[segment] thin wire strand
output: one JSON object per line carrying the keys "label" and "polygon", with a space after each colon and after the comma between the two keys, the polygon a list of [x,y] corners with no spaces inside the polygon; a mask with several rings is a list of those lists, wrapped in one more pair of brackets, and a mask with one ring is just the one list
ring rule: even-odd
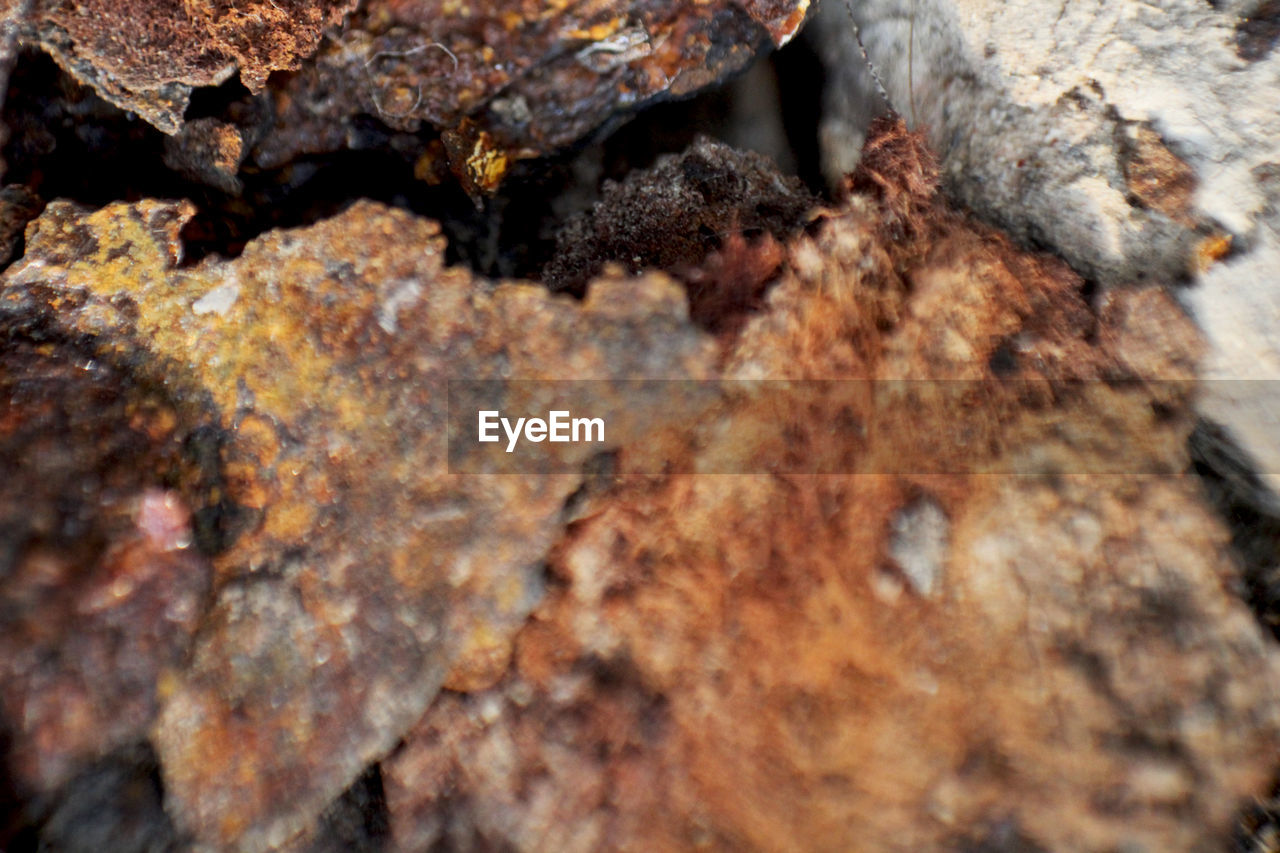
{"label": "thin wire strand", "polygon": [[874,64],[870,59],[866,47],[862,40],[853,9],[852,0],[844,0],[850,20],[856,44],[858,45],[865,67],[869,71],[878,93],[888,108],[893,111],[893,104]]}
{"label": "thin wire strand", "polygon": [[914,33],[916,5],[916,0],[911,0],[911,10],[909,18],[908,51],[908,72],[909,106],[911,117],[911,127],[914,131],[918,126],[914,94]]}

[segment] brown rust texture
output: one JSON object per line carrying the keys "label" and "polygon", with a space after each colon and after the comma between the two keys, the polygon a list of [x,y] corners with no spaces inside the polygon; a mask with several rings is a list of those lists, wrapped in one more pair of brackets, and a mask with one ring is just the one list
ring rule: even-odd
{"label": "brown rust texture", "polygon": [[1128,190],[1143,206],[1163,213],[1176,222],[1192,227],[1196,224],[1194,214],[1194,194],[1197,183],[1194,170],[1166,147],[1160,135],[1150,128],[1140,125],[1132,131],[1132,137],[1125,148],[1124,172]]}
{"label": "brown rust texture", "polygon": [[32,327],[29,334],[10,340],[0,353],[0,641],[0,715],[11,742],[5,769],[19,796],[50,794],[82,766],[119,746],[144,739],[157,710],[156,682],[161,672],[180,663],[196,627],[210,584],[211,568],[193,546],[194,533],[187,503],[167,485],[183,478],[199,491],[202,477],[191,448],[198,441],[201,419],[179,411],[161,388],[135,386],[127,371],[66,340],[56,345],[53,330]]}
{"label": "brown rust texture", "polygon": [[621,182],[606,182],[595,208],[570,220],[557,236],[557,250],[542,272],[542,279],[552,290],[580,293],[607,262],[619,262],[632,272],[654,267],[674,271],[699,269],[709,252],[719,247],[730,235],[766,235],[785,241],[800,231],[815,200],[797,178],[781,178],[771,160],[753,152],[741,152],[703,136],[681,153],[663,156],[649,169],[633,173]]}
{"label": "brown rust texture", "polygon": [[[182,406],[207,413],[217,438],[210,462],[217,476],[213,495],[195,478],[174,475],[169,484],[198,513],[214,513],[212,544],[215,593],[188,662],[155,678],[161,709],[152,734],[162,762],[170,810],[181,827],[218,846],[263,850],[300,831],[423,712],[442,682],[478,688],[493,682],[505,668],[512,636],[540,595],[539,564],[558,530],[562,504],[582,478],[574,475],[462,477],[448,474],[444,415],[449,378],[705,376],[712,346],[688,321],[679,287],[668,279],[600,280],[583,303],[526,284],[489,285],[443,263],[443,239],[434,223],[365,202],[310,229],[272,234],[250,244],[239,259],[181,268],[178,232],[191,209],[182,203],[146,202],[87,212],[58,201],[30,228],[26,255],[5,274],[0,299],[9,329],[43,329],[78,344],[90,358],[128,365],[131,382],[166,387]],[[599,448],[557,445],[579,462]]]}
{"label": "brown rust texture", "polygon": [[26,186],[19,185],[0,186],[0,270],[13,259],[22,240],[26,224],[38,215],[43,206],[42,200]]}
{"label": "brown rust texture", "polygon": [[187,122],[178,133],[165,139],[163,157],[165,165],[192,179],[216,187],[229,194],[240,194],[243,183],[237,175],[247,152],[244,134],[235,125],[212,118],[202,118]]}
{"label": "brown rust texture", "polygon": [[[441,697],[383,769],[395,843],[403,849],[488,846],[532,851],[956,849],[1015,839],[1026,849],[1206,849],[1221,843],[1239,800],[1267,784],[1278,733],[1275,654],[1231,589],[1227,537],[1184,472],[1196,332],[1172,301],[1157,288],[1115,293],[1094,310],[1083,299],[1081,279],[1055,259],[1020,253],[1001,235],[945,211],[932,196],[930,160],[899,127],[879,131],[884,153],[853,185],[882,187],[828,212],[813,236],[796,239],[764,309],[727,342],[727,376],[802,379],[843,377],[967,379],[991,399],[970,410],[922,390],[902,401],[810,394],[802,383],[730,399],[711,428],[690,438],[680,470],[753,458],[830,457],[837,475],[634,476],[591,498],[553,551],[551,591],[522,631],[507,679],[489,691]],[[1093,463],[1122,452],[1150,474],[1097,475]],[[948,458],[1001,476],[939,476]],[[935,440],[967,431],[969,444]],[[876,420],[880,442],[865,446]]]}
{"label": "brown rust texture", "polygon": [[238,71],[242,82],[252,91],[262,90],[271,71],[298,67],[300,60],[314,52],[323,31],[355,7],[355,0],[240,0],[231,3],[202,0],[146,0],[132,3],[115,0],[36,0],[28,11],[28,38],[50,53],[63,67],[122,109],[132,110],[167,133],[178,131],[191,88],[219,84]]}

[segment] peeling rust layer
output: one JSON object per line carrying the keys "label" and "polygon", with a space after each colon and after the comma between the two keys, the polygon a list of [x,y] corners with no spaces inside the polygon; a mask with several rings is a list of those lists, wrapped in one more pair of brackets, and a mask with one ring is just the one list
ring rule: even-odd
{"label": "peeling rust layer", "polygon": [[124,3],[117,0],[36,0],[28,13],[28,38],[52,55],[60,65],[117,106],[133,111],[168,134],[179,130],[192,87],[219,84],[236,72],[251,91],[262,90],[271,71],[298,67],[300,60],[314,51],[323,31],[356,6],[355,0],[241,0],[233,3],[163,0]]}
{"label": "peeling rust layer", "polygon": [[[45,326],[95,358],[129,365],[134,383],[163,383],[183,406],[200,400],[225,440],[213,453],[220,494],[201,496],[182,475],[172,485],[197,507],[217,499],[219,552],[213,556],[216,593],[187,666],[158,680],[161,711],[152,733],[163,765],[169,807],[180,827],[219,847],[263,850],[301,831],[423,712],[442,682],[479,688],[505,670],[512,635],[541,595],[539,564],[559,527],[562,504],[582,479],[578,476],[461,478],[446,471],[445,386],[448,378],[697,377],[707,374],[711,344],[688,321],[679,287],[666,278],[599,282],[582,303],[525,284],[491,285],[443,265],[444,242],[437,224],[366,202],[310,229],[272,234],[250,244],[240,258],[181,269],[178,231],[192,210],[183,203],[144,202],[88,212],[57,201],[31,226],[26,255],[1,279],[0,300],[9,328]],[[557,444],[572,462],[600,448]]]}

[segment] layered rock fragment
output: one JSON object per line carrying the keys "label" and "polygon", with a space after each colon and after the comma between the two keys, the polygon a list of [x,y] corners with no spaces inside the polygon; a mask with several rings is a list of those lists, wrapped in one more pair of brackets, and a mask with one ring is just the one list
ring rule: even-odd
{"label": "layered rock fragment", "polygon": [[[45,370],[36,355],[74,342],[81,359],[119,365],[132,386],[164,388],[185,426],[198,416],[203,424],[196,473],[172,472],[162,480],[171,491],[143,496],[142,509],[176,499],[192,511],[214,568],[215,599],[200,615],[200,635],[182,667],[175,658],[128,688],[162,706],[153,734],[162,765],[168,806],[181,828],[216,846],[258,850],[278,845],[303,828],[421,715],[443,681],[478,688],[500,677],[514,632],[541,595],[540,563],[558,531],[563,503],[582,476],[463,478],[449,473],[445,427],[448,380],[571,375],[578,378],[706,376],[711,344],[687,321],[679,288],[667,279],[599,281],[583,304],[526,284],[489,285],[442,263],[443,242],[436,224],[366,202],[309,230],[274,233],[250,245],[239,259],[183,268],[178,233],[191,208],[183,203],[146,202],[90,212],[56,201],[30,229],[26,254],[0,282],[0,310],[8,339],[36,354],[16,381]],[[569,467],[601,448],[564,448]]]}
{"label": "layered rock fragment", "polygon": [[142,4],[100,0],[77,0],[68,3],[31,0],[25,10],[25,37],[53,56],[60,65],[107,100],[137,114],[166,133],[175,133],[179,128],[193,87],[218,85],[237,73],[250,91],[261,91],[273,70],[294,68],[315,50],[323,31],[356,6],[355,0],[253,0],[231,4],[153,0]]}

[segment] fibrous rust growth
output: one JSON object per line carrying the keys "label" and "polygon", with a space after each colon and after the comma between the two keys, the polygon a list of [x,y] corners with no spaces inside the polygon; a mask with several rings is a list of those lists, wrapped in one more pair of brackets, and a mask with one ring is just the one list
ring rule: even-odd
{"label": "fibrous rust growth", "polygon": [[[560,263],[588,280],[581,300],[446,267],[437,224],[368,202],[306,229],[274,232],[250,243],[241,257],[182,268],[179,229],[190,207],[155,200],[88,211],[55,201],[29,229],[25,256],[0,277],[0,325],[18,377],[50,372],[77,356],[113,366],[125,387],[162,388],[175,422],[114,418],[146,436],[141,459],[177,453],[168,437],[207,421],[217,451],[192,468],[180,453],[113,527],[107,541],[142,542],[140,578],[192,551],[175,546],[186,516],[216,507],[223,533],[206,555],[214,585],[189,654],[140,671],[156,697],[128,717],[157,746],[167,810],[181,829],[212,848],[271,849],[315,831],[324,809],[377,761],[393,842],[407,850],[470,845],[525,850],[942,848],[998,825],[1044,849],[1186,848],[1224,836],[1237,799],[1264,785],[1279,737],[1280,702],[1266,686],[1276,660],[1241,603],[1228,593],[1227,539],[1184,472],[1197,335],[1173,302],[1156,287],[1114,293],[1089,306],[1081,279],[1056,259],[1027,253],[941,204],[932,157],[900,123],[882,124],[847,198],[822,210],[782,207],[753,235],[733,201],[754,197],[764,170],[741,185],[700,161],[729,156],[703,142],[650,173],[727,181],[728,192],[688,195],[692,221],[731,223],[709,260],[697,240],[668,258],[647,246],[641,264],[673,264],[699,297],[659,272],[591,271],[608,257],[632,263],[625,236],[591,228],[626,209],[629,181],[566,241]],[[519,379],[700,379],[706,400],[663,399],[610,438],[605,466],[593,446],[547,445],[572,474],[451,474],[443,438],[447,379],[496,379],[513,408],[522,403]],[[625,410],[625,387],[601,383],[596,407]],[[21,745],[38,765],[62,754],[36,737]],[[75,678],[25,689],[52,704]],[[760,471],[761,460],[777,460],[775,470],[727,477],[670,472]],[[89,743],[66,761],[104,754],[112,744]],[[0,414],[0,424],[23,423],[25,408]]]}
{"label": "fibrous rust growth", "polygon": [[594,209],[571,220],[558,234],[557,250],[542,272],[542,280],[553,290],[581,295],[589,281],[609,262],[619,263],[632,272],[654,267],[669,271],[686,280],[692,318],[704,327],[718,332],[736,323],[738,317],[761,306],[764,289],[778,271],[784,254],[778,243],[796,235],[806,223],[806,214],[815,202],[797,179],[783,179],[766,157],[740,152],[702,137],[682,153],[662,157],[652,168],[632,173],[622,183],[607,183]]}
{"label": "fibrous rust growth", "polygon": [[[945,210],[934,196],[932,158],[898,123],[881,126],[854,195],[786,247],[786,261],[760,312],[722,344],[727,376],[802,379],[843,377],[965,379],[988,400],[967,410],[934,381],[894,401],[776,382],[733,396],[669,463],[674,470],[746,470],[753,459],[804,460],[827,475],[636,476],[591,499],[551,553],[552,589],[518,637],[514,666],[494,689],[438,700],[383,769],[394,840],[410,849],[475,842],[524,850],[650,849],[655,850],[939,849],[1011,836],[1031,849],[1186,848],[1224,838],[1238,797],[1265,784],[1270,760],[1255,749],[1275,736],[1276,698],[1256,675],[1275,666],[1270,650],[1223,582],[1231,573],[1222,531],[1183,472],[1196,334],[1168,297],[1155,288],[1116,294],[1091,311],[1078,277],[1054,259],[1020,253],[996,233]],[[1163,476],[1079,475],[1120,451],[1123,435],[1137,439],[1131,464]],[[1022,472],[1021,476],[938,476],[948,463]],[[904,520],[932,506],[927,532],[903,539]],[[1226,699],[1217,684],[1229,671],[1252,699]],[[1176,381],[1139,386],[1115,381],[1138,376]],[[1212,719],[1208,740],[1186,740]],[[967,434],[966,445],[934,439]],[[615,467],[629,470],[625,447]]]}

